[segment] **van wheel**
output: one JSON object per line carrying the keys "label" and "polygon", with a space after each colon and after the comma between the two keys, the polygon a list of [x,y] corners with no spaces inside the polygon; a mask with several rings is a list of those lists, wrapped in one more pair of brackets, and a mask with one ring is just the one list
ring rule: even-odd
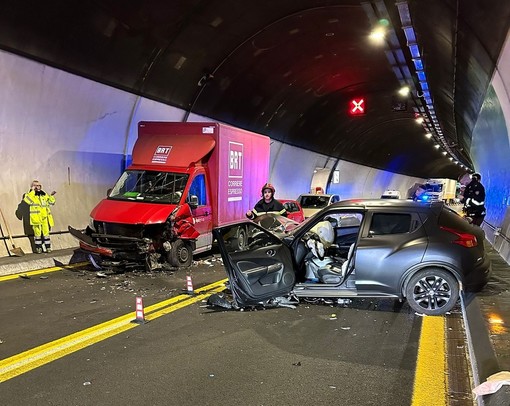
{"label": "van wheel", "polygon": [[441,315],[453,309],[459,298],[459,286],[455,277],[445,270],[434,268],[430,268],[418,272],[412,276],[407,285],[405,290],[407,300],[410,306],[415,311],[427,315]]}
{"label": "van wheel", "polygon": [[175,267],[190,267],[192,260],[192,252],[190,244],[187,243],[179,239],[172,243],[171,249],[168,254],[168,260],[171,265]]}

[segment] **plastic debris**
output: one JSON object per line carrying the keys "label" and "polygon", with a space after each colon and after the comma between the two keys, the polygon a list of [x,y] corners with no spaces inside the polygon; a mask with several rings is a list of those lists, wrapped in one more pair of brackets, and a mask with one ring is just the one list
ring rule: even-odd
{"label": "plastic debris", "polygon": [[232,309],[232,304],[222,295],[215,293],[208,297],[207,304],[209,306],[215,306],[224,308],[228,309]]}
{"label": "plastic debris", "polygon": [[22,274],[18,276],[21,278],[26,279],[30,279],[30,276],[29,276],[25,274]]}
{"label": "plastic debris", "polygon": [[284,307],[294,309],[296,309],[296,305],[298,304],[298,301],[292,298],[282,297],[278,297],[273,300],[271,304],[280,307]]}
{"label": "plastic debris", "polygon": [[476,397],[494,393],[498,391],[503,385],[510,385],[510,371],[502,371],[488,377],[486,381],[473,389],[473,393],[474,393]]}

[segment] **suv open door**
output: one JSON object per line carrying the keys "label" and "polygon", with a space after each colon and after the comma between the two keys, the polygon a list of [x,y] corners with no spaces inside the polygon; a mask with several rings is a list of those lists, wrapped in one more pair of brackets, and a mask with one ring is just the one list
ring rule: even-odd
{"label": "suv open door", "polygon": [[[222,227],[214,230],[214,235],[218,243],[224,264],[230,283],[233,299],[239,307],[264,304],[269,300],[285,295],[291,292],[296,281],[296,277],[293,267],[293,263],[290,249],[277,237],[263,228],[251,222],[244,222],[238,224]],[[238,240],[241,235],[244,240],[242,245]]]}

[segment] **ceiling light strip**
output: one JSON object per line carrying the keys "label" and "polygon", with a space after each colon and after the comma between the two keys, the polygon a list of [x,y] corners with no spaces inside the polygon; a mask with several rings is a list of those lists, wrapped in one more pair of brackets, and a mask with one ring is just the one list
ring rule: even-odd
{"label": "ceiling light strip", "polygon": [[[402,29],[404,33],[414,66],[416,75],[421,88],[421,92],[418,96],[422,104],[424,103],[430,119],[423,122],[424,129],[430,133],[435,134],[435,139],[440,143],[435,145],[436,148],[443,147],[451,157],[449,159],[458,165],[460,160],[451,148],[443,134],[440,124],[437,118],[431,94],[430,92],[424,65],[416,35],[412,22],[409,7],[407,1],[400,1],[395,3],[398,9],[402,25]],[[425,113],[425,109],[420,106],[417,110],[423,114]],[[461,164],[462,168],[465,165]]]}

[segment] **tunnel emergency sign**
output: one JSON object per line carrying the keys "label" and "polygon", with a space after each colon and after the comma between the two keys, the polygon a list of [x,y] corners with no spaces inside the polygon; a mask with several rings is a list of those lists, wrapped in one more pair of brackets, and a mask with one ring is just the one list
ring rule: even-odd
{"label": "tunnel emergency sign", "polygon": [[244,148],[243,144],[236,142],[229,142],[228,177],[228,201],[238,201],[242,200],[243,190],[243,177],[244,155]]}
{"label": "tunnel emergency sign", "polygon": [[354,116],[359,115],[364,115],[365,113],[365,102],[364,98],[356,98],[349,101],[349,114]]}

